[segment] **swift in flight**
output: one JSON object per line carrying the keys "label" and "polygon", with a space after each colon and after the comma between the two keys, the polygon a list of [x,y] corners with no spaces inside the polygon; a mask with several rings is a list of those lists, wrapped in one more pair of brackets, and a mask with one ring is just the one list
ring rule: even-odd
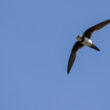
{"label": "swift in flight", "polygon": [[94,49],[98,51],[100,51],[100,49],[93,43],[91,39],[93,32],[97,31],[105,26],[110,23],[110,19],[108,20],[107,20],[95,25],[96,26],[93,26],[86,30],[83,35],[79,35],[76,37],[77,41],[74,45],[72,49],[68,63],[67,72],[68,75],[74,62],[77,54],[77,51],[81,48],[85,46],[87,46]]}

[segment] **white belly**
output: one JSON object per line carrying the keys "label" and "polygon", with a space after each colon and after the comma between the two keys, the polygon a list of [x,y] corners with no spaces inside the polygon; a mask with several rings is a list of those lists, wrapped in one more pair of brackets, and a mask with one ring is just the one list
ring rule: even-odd
{"label": "white belly", "polygon": [[92,40],[87,38],[86,37],[82,43],[83,45],[87,46],[91,46],[92,44]]}

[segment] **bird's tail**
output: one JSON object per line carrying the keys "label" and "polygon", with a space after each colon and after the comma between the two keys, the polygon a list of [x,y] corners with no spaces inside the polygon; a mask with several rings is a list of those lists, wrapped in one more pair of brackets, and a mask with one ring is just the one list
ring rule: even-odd
{"label": "bird's tail", "polygon": [[98,51],[100,51],[100,50],[96,45],[92,44],[90,47]]}

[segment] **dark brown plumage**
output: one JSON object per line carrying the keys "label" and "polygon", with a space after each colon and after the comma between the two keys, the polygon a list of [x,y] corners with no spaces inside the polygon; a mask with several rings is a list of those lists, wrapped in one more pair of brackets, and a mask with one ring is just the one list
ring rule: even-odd
{"label": "dark brown plumage", "polygon": [[85,37],[85,36],[89,38],[91,38],[93,33],[93,32],[97,31],[105,26],[110,23],[110,20],[106,20],[106,21],[100,23],[95,25],[96,26],[91,27],[84,32],[83,37]]}
{"label": "dark brown plumage", "polygon": [[[110,23],[110,19],[105,21],[104,21],[98,24],[96,24],[96,25],[91,27],[85,31],[82,37],[82,41],[77,41],[73,47],[72,49],[68,63],[67,72],[68,75],[74,62],[77,54],[77,51],[84,46],[82,43],[83,42],[85,38],[91,39],[93,32],[97,31],[105,26]],[[88,47],[90,47],[96,49],[98,51],[99,51],[99,47],[98,49],[92,42],[92,45]]]}
{"label": "dark brown plumage", "polygon": [[74,45],[71,52],[69,60],[68,65],[67,73],[69,73],[74,62],[76,57],[77,51],[82,47],[84,46],[78,41],[74,44]]}

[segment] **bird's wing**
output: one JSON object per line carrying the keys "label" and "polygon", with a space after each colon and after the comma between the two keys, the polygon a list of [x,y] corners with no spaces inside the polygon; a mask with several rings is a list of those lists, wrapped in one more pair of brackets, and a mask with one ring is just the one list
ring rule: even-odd
{"label": "bird's wing", "polygon": [[91,37],[93,33],[94,32],[102,28],[108,24],[110,23],[110,19],[108,20],[107,20],[95,25],[96,26],[91,27],[84,32],[83,36],[86,37],[91,38]]}
{"label": "bird's wing", "polygon": [[67,72],[68,75],[74,62],[76,57],[77,51],[82,47],[84,46],[78,41],[74,44],[74,45],[72,49],[68,63]]}

